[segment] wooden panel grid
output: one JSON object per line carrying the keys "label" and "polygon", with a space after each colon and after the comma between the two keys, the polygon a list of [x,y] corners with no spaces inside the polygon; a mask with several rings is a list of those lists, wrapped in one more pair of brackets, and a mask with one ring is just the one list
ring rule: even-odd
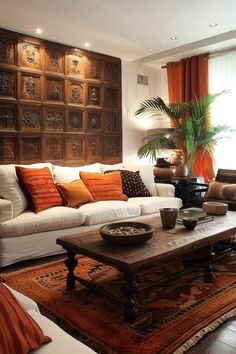
{"label": "wooden panel grid", "polygon": [[3,29],[0,29],[0,163],[30,163],[42,161],[49,161],[62,165],[80,165],[97,161],[109,163],[114,163],[122,160],[122,133],[121,110],[121,63],[120,59],[39,39]]}

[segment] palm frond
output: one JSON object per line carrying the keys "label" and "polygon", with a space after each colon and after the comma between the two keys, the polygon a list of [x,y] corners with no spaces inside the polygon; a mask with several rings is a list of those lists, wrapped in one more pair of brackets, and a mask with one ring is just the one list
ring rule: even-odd
{"label": "palm frond", "polygon": [[173,140],[170,139],[165,136],[159,136],[152,139],[139,148],[138,153],[137,153],[140,158],[144,158],[149,157],[151,161],[152,160],[156,160],[158,150],[165,148],[173,149],[177,148],[177,147]]}

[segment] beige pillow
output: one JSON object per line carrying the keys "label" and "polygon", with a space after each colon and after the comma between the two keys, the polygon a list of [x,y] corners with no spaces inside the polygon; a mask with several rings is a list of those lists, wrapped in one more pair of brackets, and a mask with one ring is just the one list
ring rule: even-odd
{"label": "beige pillow", "polygon": [[214,181],[211,181],[208,188],[207,195],[208,198],[218,199],[225,200],[229,200],[236,201],[236,184],[232,184]]}

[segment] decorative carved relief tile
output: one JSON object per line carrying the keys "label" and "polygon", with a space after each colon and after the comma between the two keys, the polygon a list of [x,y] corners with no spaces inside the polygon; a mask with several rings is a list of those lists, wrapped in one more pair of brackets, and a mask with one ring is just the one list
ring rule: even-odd
{"label": "decorative carved relief tile", "polygon": [[67,86],[67,103],[70,104],[78,104],[82,105],[84,102],[84,85],[85,84],[76,82],[70,81],[68,81]]}
{"label": "decorative carved relief tile", "polygon": [[45,54],[45,70],[51,72],[64,74],[64,52],[58,48],[56,47],[46,47]]}
{"label": "decorative carved relief tile", "polygon": [[105,137],[104,140],[104,157],[109,159],[110,158],[118,157],[119,155],[119,142],[118,138],[112,137]]}
{"label": "decorative carved relief tile", "polygon": [[119,104],[118,91],[117,89],[111,88],[105,88],[105,106],[111,108],[117,108]]}
{"label": "decorative carved relief tile", "polygon": [[101,129],[101,112],[92,111],[88,111],[88,115],[87,128],[89,131],[100,131]]}
{"label": "decorative carved relief tile", "polygon": [[16,107],[13,105],[0,105],[0,130],[5,129],[16,129]]}
{"label": "decorative carved relief tile", "polygon": [[26,161],[40,161],[41,159],[41,141],[40,137],[22,137],[21,140],[21,149],[22,153],[21,160]]}
{"label": "decorative carved relief tile", "polygon": [[67,53],[67,75],[70,76],[81,78],[83,77],[83,59],[81,55],[79,55]]}
{"label": "decorative carved relief tile", "polygon": [[110,83],[118,84],[119,83],[120,71],[120,65],[118,63],[114,62],[108,62],[108,60],[105,64],[105,80]]}
{"label": "decorative carved relief tile", "polygon": [[90,136],[92,137],[87,137],[86,142],[86,159],[91,161],[95,161],[97,159],[101,159],[102,157],[102,146],[101,137],[97,136]]}
{"label": "decorative carved relief tile", "polygon": [[40,58],[40,45],[28,42],[22,42],[20,45],[21,49],[20,52],[20,56],[21,66],[33,69],[40,69],[41,65]]}
{"label": "decorative carved relief tile", "polygon": [[23,73],[21,75],[21,97],[24,99],[35,101],[40,101],[41,96],[40,77],[39,75],[34,75]]}
{"label": "decorative carved relief tile", "polygon": [[15,57],[14,42],[12,39],[4,38],[0,38],[0,63],[14,65],[15,63]]}
{"label": "decorative carved relief tile", "polygon": [[103,65],[102,60],[95,57],[88,57],[86,63],[85,74],[87,79],[101,80],[102,78],[102,71]]}
{"label": "decorative carved relief tile", "polygon": [[105,125],[104,129],[106,133],[116,133],[118,132],[118,128],[119,114],[118,112],[106,112],[104,113],[105,119]]}
{"label": "decorative carved relief tile", "polygon": [[20,117],[20,124],[21,130],[30,131],[40,131],[41,127],[41,107],[37,106],[21,105],[19,109]]}
{"label": "decorative carved relief tile", "polygon": [[68,111],[67,126],[67,131],[82,131],[83,129],[84,124],[83,121],[83,111],[75,110],[70,110]]}
{"label": "decorative carved relief tile", "polygon": [[99,106],[101,105],[101,87],[94,85],[88,85],[88,105]]}
{"label": "decorative carved relief tile", "polygon": [[15,98],[16,96],[16,77],[14,72],[8,71],[0,71],[0,97],[5,98],[3,97],[10,98]]}
{"label": "decorative carved relief tile", "polygon": [[6,136],[2,135],[0,138],[0,162],[15,162],[17,158],[16,157],[16,149],[17,151],[16,142],[16,138],[12,136]]}
{"label": "decorative carved relief tile", "polygon": [[66,140],[66,159],[69,160],[83,160],[84,158],[84,147],[83,138],[76,136],[68,136]]}
{"label": "decorative carved relief tile", "polygon": [[45,136],[43,145],[44,147],[44,159],[49,161],[62,160],[64,159],[64,138],[61,136],[56,135],[58,136],[52,135],[54,136]]}
{"label": "decorative carved relief tile", "polygon": [[64,100],[64,81],[57,79],[59,80],[52,78],[46,78],[46,95],[45,99],[49,101],[63,102]]}
{"label": "decorative carved relief tile", "polygon": [[46,107],[43,114],[44,128],[45,130],[49,130],[56,131],[54,130],[63,131],[64,125],[64,116],[65,114],[64,109],[60,109],[52,107]]}

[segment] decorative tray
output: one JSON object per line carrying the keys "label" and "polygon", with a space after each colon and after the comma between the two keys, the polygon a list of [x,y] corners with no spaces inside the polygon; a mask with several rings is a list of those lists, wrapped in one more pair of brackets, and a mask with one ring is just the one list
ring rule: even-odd
{"label": "decorative tray", "polygon": [[143,243],[150,239],[153,235],[153,231],[152,227],[148,224],[137,222],[120,222],[116,223],[113,223],[102,226],[99,231],[100,231],[101,237],[105,240],[115,244],[131,245]]}

